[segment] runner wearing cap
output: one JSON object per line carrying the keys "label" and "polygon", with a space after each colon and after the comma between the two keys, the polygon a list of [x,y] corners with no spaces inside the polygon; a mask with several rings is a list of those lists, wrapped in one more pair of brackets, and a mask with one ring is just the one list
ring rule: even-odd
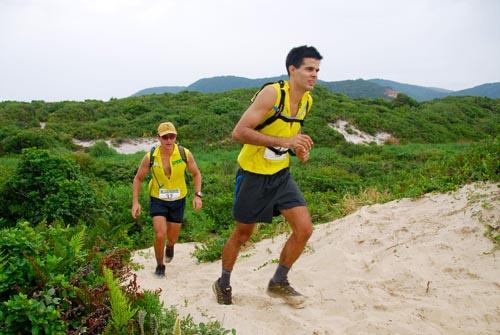
{"label": "runner wearing cap", "polygon": [[[202,194],[201,189],[202,177],[192,154],[188,149],[176,144],[177,132],[174,125],[170,122],[163,122],[158,126],[157,137],[161,146],[154,147],[144,157],[133,180],[133,202],[131,213],[134,220],[140,216],[141,206],[139,202],[139,196],[142,182],[145,176],[151,171],[152,177],[149,183],[150,211],[155,235],[154,248],[157,265],[155,274],[161,277],[165,276],[165,266],[164,262],[169,263],[174,255],[174,246],[178,239],[184,215],[185,201],[188,192],[186,183],[185,174],[186,168],[192,176],[195,195],[192,202],[193,209],[197,211],[202,208]],[[167,240],[167,244],[165,248],[165,240]]]}

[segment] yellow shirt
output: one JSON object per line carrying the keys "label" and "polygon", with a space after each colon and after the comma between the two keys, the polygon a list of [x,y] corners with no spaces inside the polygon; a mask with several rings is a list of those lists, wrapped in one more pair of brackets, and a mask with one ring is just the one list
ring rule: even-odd
{"label": "yellow shirt", "polygon": [[[288,167],[290,163],[290,157],[288,153],[280,155],[275,153],[265,146],[259,146],[245,143],[238,157],[238,163],[243,170],[258,174],[270,175],[278,172],[283,169]],[[298,122],[288,122],[278,119],[268,125],[259,131],[260,133],[277,137],[290,138],[298,134],[302,125]],[[288,80],[284,84],[285,97],[283,110],[281,115],[289,119],[302,120],[305,118],[312,105],[312,98],[308,91],[303,95],[299,104],[299,108],[296,116],[292,117],[290,113],[289,88]],[[281,95],[279,83],[271,85],[277,90],[277,98],[274,107],[278,107]],[[269,111],[264,120],[276,114],[274,108]],[[286,148],[276,148],[280,150],[286,150]]]}
{"label": "yellow shirt", "polygon": [[[177,143],[174,148],[174,149],[170,157],[170,166],[171,174],[169,178],[165,174],[163,164],[161,157],[160,147],[157,147],[154,152],[154,162],[151,168],[152,178],[149,183],[149,193],[151,197],[166,201],[174,201],[184,198],[187,194],[187,188],[185,178],[185,169],[187,168],[187,164],[183,160],[180,154]],[[189,157],[190,152],[185,147],[186,157]],[[150,154],[149,152],[148,156],[151,160]]]}

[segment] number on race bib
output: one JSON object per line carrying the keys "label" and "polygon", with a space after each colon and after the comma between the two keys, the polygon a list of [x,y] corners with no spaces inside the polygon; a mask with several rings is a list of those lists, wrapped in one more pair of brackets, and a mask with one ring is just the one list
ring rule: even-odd
{"label": "number on race bib", "polygon": [[159,196],[160,199],[170,201],[178,199],[180,196],[180,190],[178,189],[160,189]]}

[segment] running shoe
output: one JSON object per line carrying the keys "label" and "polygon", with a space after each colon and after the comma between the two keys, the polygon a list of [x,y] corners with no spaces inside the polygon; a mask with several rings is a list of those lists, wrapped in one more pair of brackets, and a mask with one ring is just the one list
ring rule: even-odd
{"label": "running shoe", "polygon": [[216,295],[217,301],[219,304],[230,305],[232,304],[232,290],[231,286],[230,286],[223,288],[219,285],[219,281],[218,279],[212,284],[212,289],[215,295]]}
{"label": "running shoe", "polygon": [[166,263],[170,263],[172,260],[174,256],[174,246],[171,246],[167,245],[165,249],[165,261]]}
{"label": "running shoe", "polygon": [[297,308],[302,308],[306,300],[305,296],[298,292],[290,285],[288,281],[281,283],[275,283],[271,280],[268,285],[267,292],[268,295],[275,298],[281,298],[285,302],[290,305]]}
{"label": "running shoe", "polygon": [[165,265],[161,264],[163,265],[157,265],[155,272],[155,276],[156,275],[160,277],[165,277]]}

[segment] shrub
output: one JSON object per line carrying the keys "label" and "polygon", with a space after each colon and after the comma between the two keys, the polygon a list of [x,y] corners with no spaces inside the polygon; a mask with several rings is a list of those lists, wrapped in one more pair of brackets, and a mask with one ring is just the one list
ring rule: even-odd
{"label": "shrub", "polygon": [[60,314],[54,304],[58,304],[59,299],[52,296],[53,291],[48,291],[38,299],[29,298],[24,294],[20,293],[12,297],[7,301],[3,303],[5,309],[3,313],[0,313],[0,330],[5,334],[66,334],[66,325],[63,321],[59,319]]}
{"label": "shrub", "polygon": [[22,222],[16,227],[2,230],[2,234],[0,234],[0,253],[5,257],[5,263],[2,270],[2,275],[6,277],[0,281],[0,300],[7,300],[10,295],[16,292],[30,292],[33,286],[36,286],[37,269],[36,260],[40,254],[45,254],[46,247],[42,235],[38,234],[31,228],[27,222]]}
{"label": "shrub", "polygon": [[98,141],[93,145],[89,148],[89,154],[93,157],[113,156],[117,154],[116,150],[108,146],[107,142],[100,140],[102,141]]}
{"label": "shrub", "polygon": [[52,222],[56,220],[60,220],[68,224],[74,224],[81,220],[88,220],[93,216],[98,203],[95,192],[89,179],[82,176],[78,167],[74,162],[55,155],[43,150],[31,149],[24,150],[16,172],[6,182],[1,191],[0,200],[7,207],[8,217],[13,224],[18,219],[23,218],[35,224],[43,221]]}
{"label": "shrub", "polygon": [[41,149],[51,149],[57,147],[64,147],[71,148],[72,145],[69,138],[53,131],[49,129],[22,129],[24,130],[19,130],[15,133],[5,137],[0,143],[0,153],[20,153],[25,148],[35,147]]}
{"label": "shrub", "polygon": [[393,106],[396,107],[403,106],[405,105],[413,107],[417,107],[419,104],[416,100],[411,97],[407,95],[402,93],[398,93],[396,98],[392,101]]}

